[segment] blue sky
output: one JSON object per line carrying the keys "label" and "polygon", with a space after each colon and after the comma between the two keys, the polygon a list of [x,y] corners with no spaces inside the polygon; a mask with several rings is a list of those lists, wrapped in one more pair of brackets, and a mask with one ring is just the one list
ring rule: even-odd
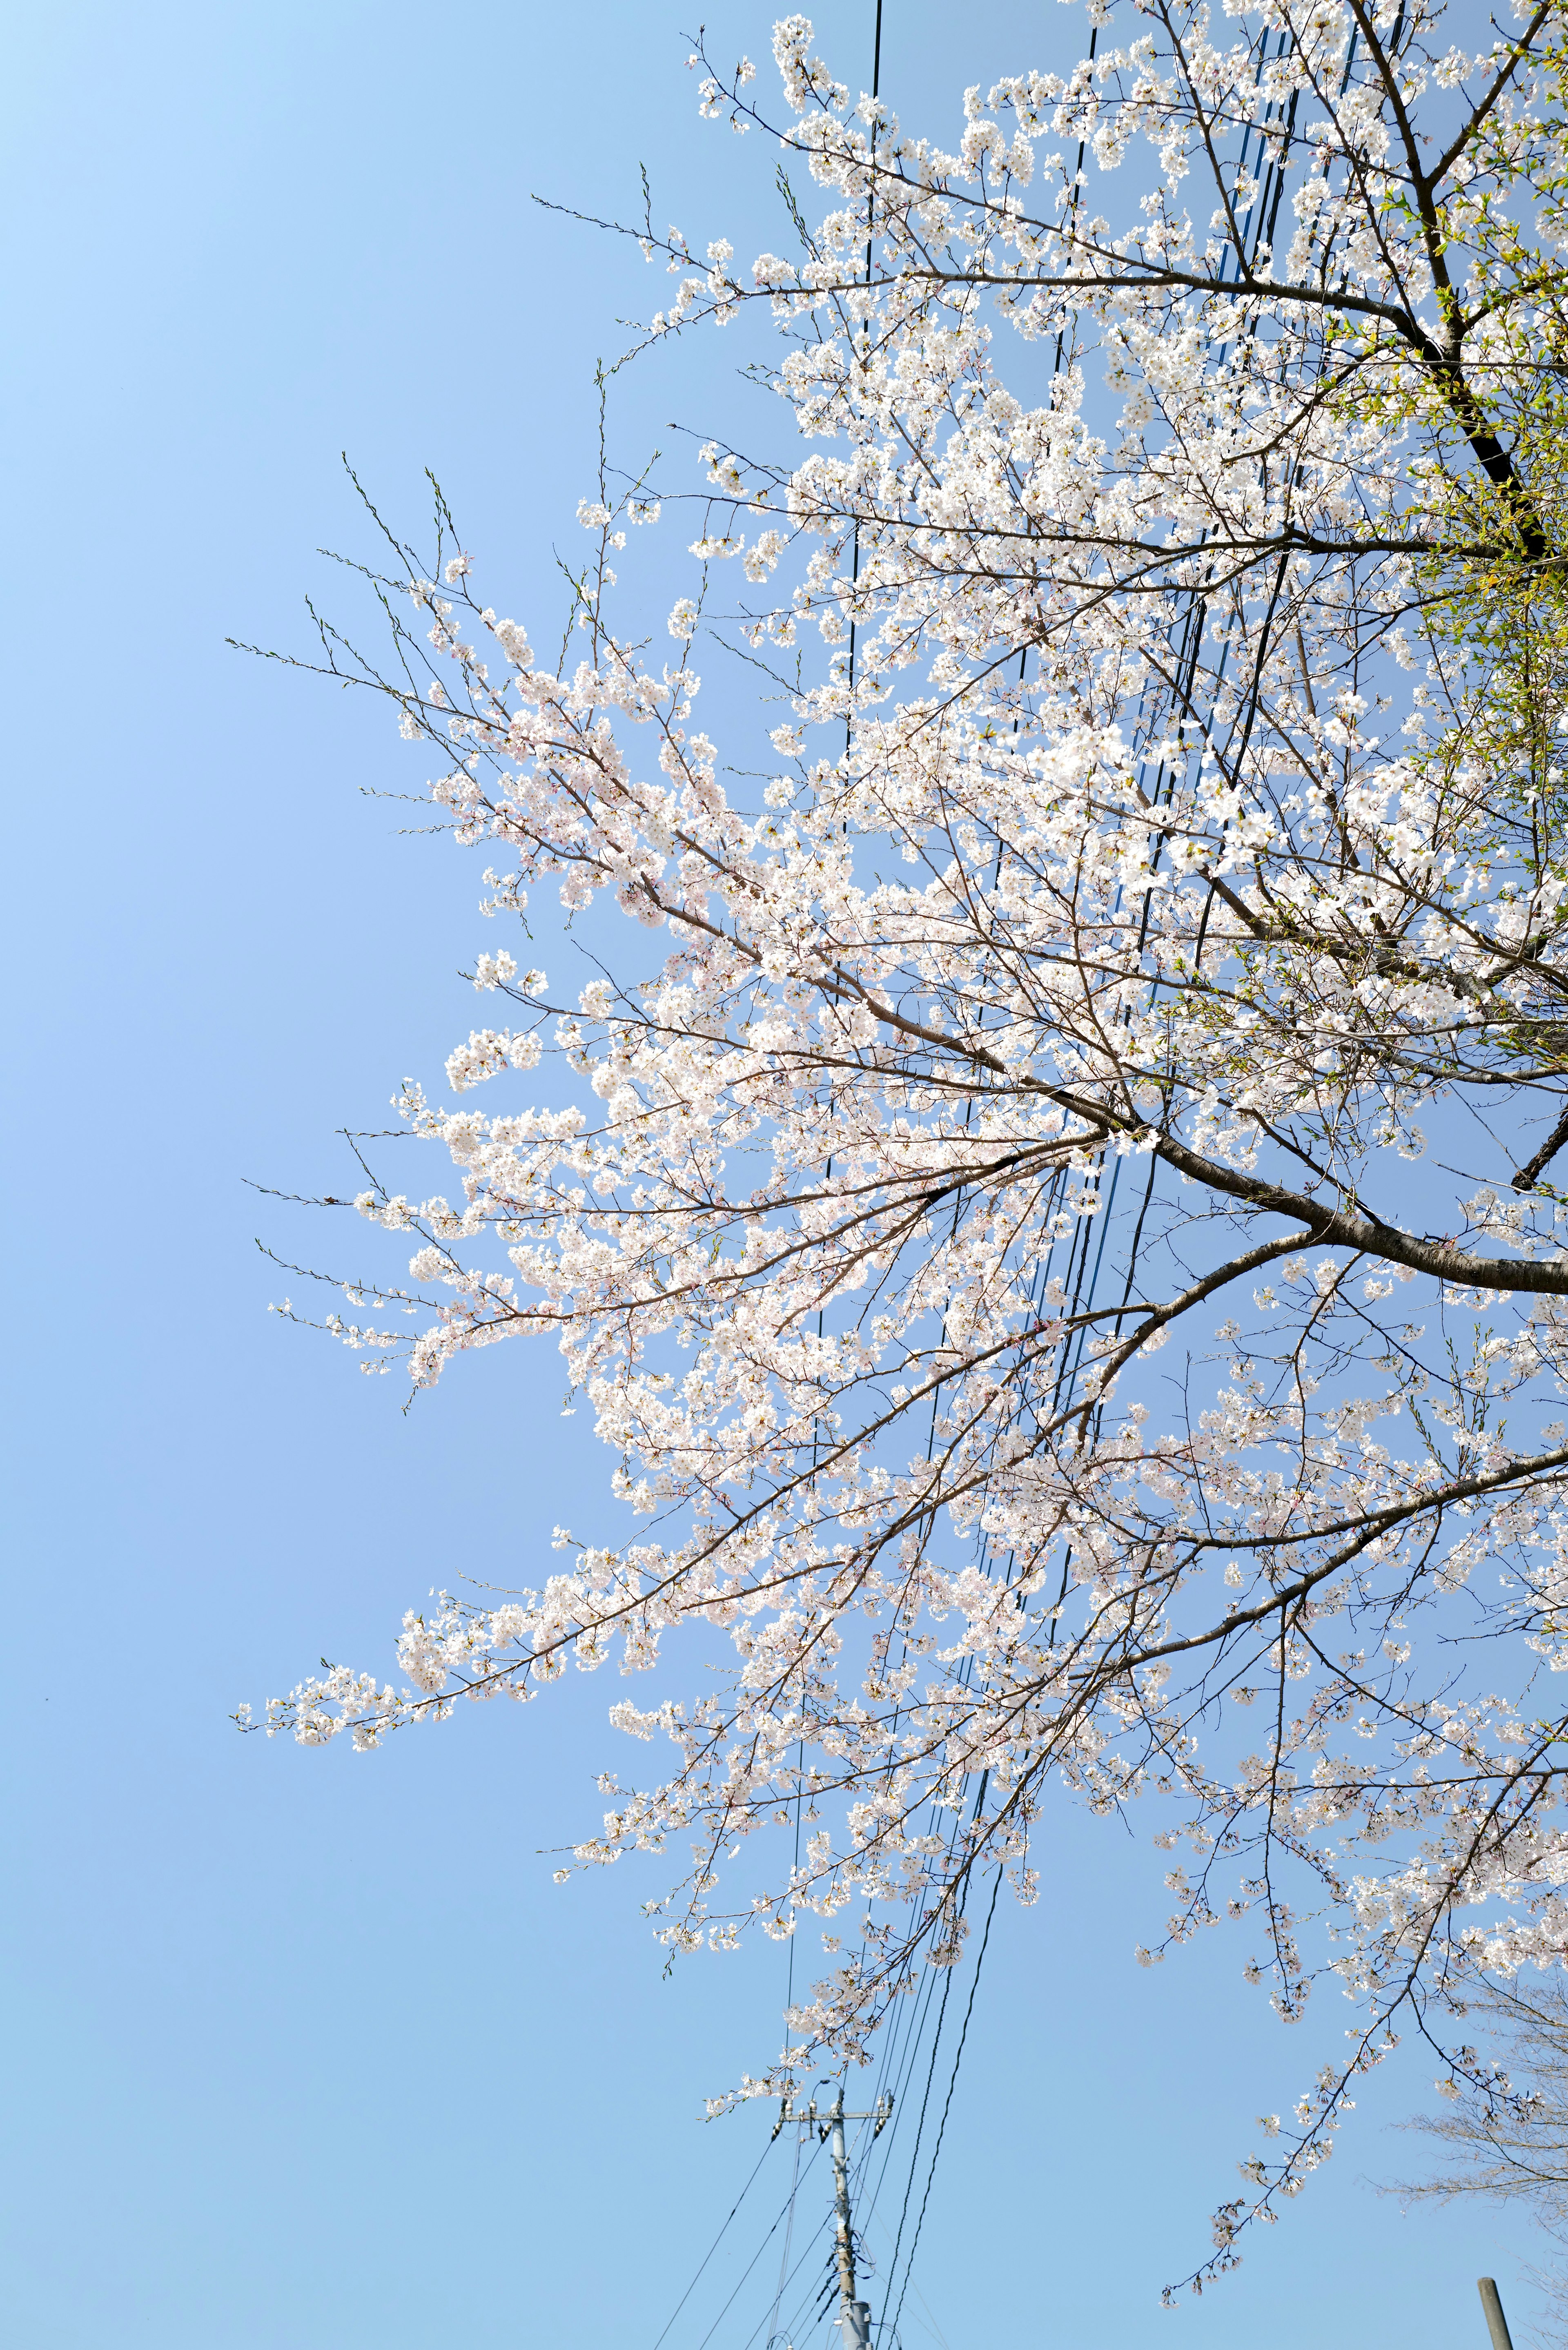
{"label": "blue sky", "polygon": [[[225,1718],[330,1655],[386,1670],[400,1609],[458,1573],[531,1575],[555,1523],[589,1511],[604,1471],[559,1408],[559,1367],[520,1348],[467,1365],[418,1410],[265,1311],[284,1286],[253,1243],[316,1244],[244,1183],[343,1187],[335,1128],[375,1125],[404,1073],[433,1073],[474,1014],[456,972],[483,944],[474,871],[364,792],[410,782],[377,711],[226,651],[225,635],[298,645],[319,544],[356,544],[340,449],[400,523],[423,518],[423,466],[440,474],[501,604],[549,640],[576,498],[592,484],[592,365],[651,289],[639,261],[527,201],[631,208],[645,159],[661,217],[774,242],[771,155],[696,121],[679,14],[657,0],[584,11],[351,5],[98,8],[61,1],[10,18],[4,130],[9,664],[7,1422],[12,1523],[4,1977],[5,2309],[33,2350],[515,2343],[651,2346],[767,2136],[760,2113],[704,2126],[701,2102],[771,2047],[784,1986],[778,1950],[661,1972],[628,1870],[556,1890],[541,1850],[592,1819],[610,1687],[575,1681],[527,1714],[492,1709],[368,1760],[239,1740]],[[1162,1913],[1155,1856],[1064,1812],[1040,1909],[1000,1912],[923,2240],[907,2341],[1085,2338],[1120,2349],[1170,2330],[1223,2350],[1256,2342],[1480,2345],[1479,2271],[1528,2318],[1524,2230],[1485,2212],[1403,2218],[1365,2184],[1409,2166],[1386,2124],[1425,2096],[1431,2067],[1412,2052],[1375,2081],[1331,2170],[1221,2291],[1163,2317],[1158,2287],[1195,2262],[1257,2114],[1294,2098],[1336,2017],[1288,2035],[1241,1982],[1241,1946],[1217,1938],[1154,1973],[1131,1956]],[[1077,44],[1075,13],[887,2],[883,86],[909,117],[950,132],[963,85]],[[709,338],[621,380],[614,423],[638,454],[676,416],[704,431],[730,411],[732,359]],[[668,2341],[694,2350],[784,2197],[790,2154],[779,2142],[732,2234]],[[868,78],[871,0],[817,12],[841,71]],[[765,57],[770,11],[722,5],[708,18],[720,44]],[[771,2250],[711,2339],[740,2350]]]}

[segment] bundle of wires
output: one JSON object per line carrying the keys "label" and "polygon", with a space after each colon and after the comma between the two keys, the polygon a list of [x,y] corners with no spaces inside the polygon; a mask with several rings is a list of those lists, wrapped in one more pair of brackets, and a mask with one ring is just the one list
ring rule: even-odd
{"label": "bundle of wires", "polygon": [[[902,2350],[901,2323],[911,2289],[941,2350],[945,2338],[913,2278],[953,2106],[996,1912],[1002,1871],[997,1865],[981,1888],[985,1916],[971,1961],[929,1969],[915,1995],[898,2002],[882,2033],[866,2103],[891,2100],[891,2116],[883,2129],[863,2120],[848,2151],[857,2270],[877,2278],[876,2350]],[[839,2291],[832,2197],[820,2159],[824,2133],[805,2123],[773,2135],[651,2350],[664,2350],[779,2146],[792,2150],[788,2184],[777,2209],[705,2331],[677,2342],[676,2350],[709,2350],[723,2327],[723,2350],[796,2350],[835,2317]],[[1079,1316],[1094,1309],[1101,1284],[1123,1160],[1102,1155],[1089,1180],[1106,1188],[1100,1213],[1080,1215],[1064,1240],[1054,1242],[1034,1274],[1031,1302],[1040,1310],[1060,1268],[1068,1315]],[[1196,700],[1210,700],[1224,678],[1225,649],[1211,679],[1199,680],[1207,598],[1198,588],[1176,632],[1168,691],[1204,741],[1209,724]],[[1283,164],[1270,161],[1241,226],[1250,261],[1272,239],[1283,190]],[[943,1825],[933,1806],[927,1832],[944,1840],[936,1872],[956,1868],[959,1851],[984,1803],[983,1775],[967,1821],[952,1814]],[[1054,1414],[1070,1401],[1083,1366],[1087,1324],[1081,1321],[1042,1405]],[[1153,1159],[1121,1270],[1123,1307],[1128,1305],[1157,1170]],[[735,2305],[771,2272],[770,2249],[778,2245],[778,2265],[770,2297],[743,2334]],[[1140,764],[1140,779],[1150,803],[1160,806],[1176,788],[1176,772],[1156,763]],[[1012,1556],[993,1560],[982,1535],[979,1564],[1007,1581],[1015,1570]],[[873,98],[879,93],[882,0],[875,0]],[[1046,1217],[1061,1206],[1067,1180],[1064,1168],[1054,1178]],[[966,1870],[954,1898],[961,1917],[976,1887]],[[888,2245],[885,2266],[867,2246],[873,2223]],[[799,2213],[803,2191],[816,2199],[818,2215],[808,2228]],[[1242,700],[1238,722],[1249,727],[1256,686]],[[786,2008],[794,2003],[794,1941],[791,1938]],[[1237,167],[1244,174],[1253,135],[1248,129]],[[1071,359],[1058,338],[1053,374]],[[849,648],[851,686],[856,648],[852,623]],[[868,223],[867,284],[873,263]],[[797,1865],[800,1798],[795,1797]],[[1148,740],[1147,712],[1138,732]]]}

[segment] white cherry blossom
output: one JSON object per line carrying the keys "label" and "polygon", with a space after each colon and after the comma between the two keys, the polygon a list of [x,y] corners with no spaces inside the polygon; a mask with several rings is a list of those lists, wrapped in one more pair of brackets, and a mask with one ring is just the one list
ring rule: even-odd
{"label": "white cherry blossom", "polygon": [[[428,1388],[462,1352],[529,1335],[553,1342],[613,1460],[614,1511],[515,1594],[444,1593],[404,1620],[398,1686],[332,1669],[270,1709],[270,1728],[365,1747],[473,1700],[530,1700],[569,1665],[654,1678],[610,1708],[634,1752],[578,1862],[673,1856],[659,1930],[680,1951],[823,1921],[830,1962],[789,2018],[796,2046],[858,2056],[890,2002],[961,1950],[971,1877],[1000,1865],[1025,1901],[1050,1886],[1049,1803],[1148,1813],[1170,1901],[1151,1960],[1229,1915],[1241,1963],[1291,2020],[1325,1981],[1350,2001],[1301,2100],[1219,2212],[1200,2284],[1326,2156],[1357,2077],[1480,1973],[1563,1963],[1568,1951],[1568,1231],[1549,1170],[1568,1132],[1563,486],[1568,475],[1561,21],[1542,5],[1468,55],[1431,0],[1272,0],[1261,6],[1096,6],[1091,55],[968,92],[950,152],[836,78],[802,16],[776,28],[780,111],[701,51],[701,111],[784,142],[789,258],[631,231],[679,284],[648,333],[754,328],[797,442],[789,463],[710,443],[701,529],[673,543],[656,639],[622,619],[607,557],[674,493],[604,477],[577,512],[598,548],[559,673],[477,598],[467,554],[400,559],[400,723],[441,753],[435,806],[487,858],[485,910],[614,909],[630,923],[620,965],[558,1000],[508,951],[479,957],[473,983],[516,1008],[453,1048],[446,1101],[406,1087],[400,1114],[454,1170],[462,1204],[364,1189],[356,1204],[400,1254],[334,1333]],[[781,681],[763,780],[693,722],[704,634],[723,632]],[[573,1102],[532,1106],[517,1077],[546,1057],[576,1080]],[[330,638],[327,667],[380,682]]]}

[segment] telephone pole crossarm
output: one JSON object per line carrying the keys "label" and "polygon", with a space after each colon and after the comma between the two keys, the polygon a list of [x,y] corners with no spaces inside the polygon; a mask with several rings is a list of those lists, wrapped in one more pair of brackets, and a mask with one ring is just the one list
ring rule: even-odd
{"label": "telephone pole crossarm", "polygon": [[[836,2106],[820,2111],[814,2098],[808,2105],[796,2106],[787,2095],[781,2100],[780,2114],[773,2133],[774,2137],[791,2123],[815,2127],[820,2137],[826,2137],[836,2115]],[[879,2133],[892,2115],[893,2100],[890,2095],[883,2095],[872,2107],[863,2112],[842,2112],[836,2117],[846,2122],[869,2120],[874,2122],[873,2140]]]}

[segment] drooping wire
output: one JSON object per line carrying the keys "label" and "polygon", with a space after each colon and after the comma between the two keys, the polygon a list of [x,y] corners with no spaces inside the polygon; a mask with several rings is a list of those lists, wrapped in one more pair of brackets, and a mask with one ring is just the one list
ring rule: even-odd
{"label": "drooping wire", "polygon": [[771,2141],[763,2149],[689,2284],[653,2345],[653,2350],[659,2350],[706,2270],[760,2172],[771,2149]]}
{"label": "drooping wire", "polygon": [[788,2214],[784,2241],[781,2255],[779,2278],[769,2324],[767,2341],[771,2344],[776,2336],[778,2314],[786,2283],[794,2230],[794,2210],[799,2181],[801,2133],[795,2130],[791,2184],[786,2207]]}
{"label": "drooping wire", "polygon": [[905,2265],[904,2282],[893,2316],[889,2333],[897,2337],[903,2304],[921,2234],[959,2076],[1002,1882],[1002,1870],[999,1865],[994,1877],[981,1940],[977,1956],[963,2021],[919,2215]]}
{"label": "drooping wire", "polygon": [[[802,2250],[789,2275],[788,2283],[794,2284],[819,2241],[830,2236],[829,2214],[825,2211]],[[787,2324],[784,2330],[786,2339],[793,2339],[804,2309],[817,2297],[817,2287],[808,2284],[805,2294],[793,2304]],[[763,2321],[759,2321],[741,2350],[753,2350],[763,2332]],[[769,2341],[777,2340],[777,2328],[768,2337]]]}
{"label": "drooping wire", "polygon": [[[999,1865],[993,1880],[984,1929],[917,2220],[890,2320],[885,2308],[877,2330],[896,2345],[902,2312],[929,2202],[989,1940],[1002,1873]],[[1120,1156],[1114,1162],[1101,1212],[1100,1240],[1089,1272],[1089,1219],[1085,1218],[1082,1243],[1069,1248],[1068,1283],[1072,1317],[1092,1309],[1104,1263],[1121,1169]],[[1206,598],[1194,595],[1179,630],[1175,684],[1179,706],[1189,705],[1199,663]],[[919,2172],[919,2154],[940,2041],[949,1982],[941,2004],[889,2273],[888,2300],[898,2279],[899,2250],[914,2183]],[[1282,160],[1265,174],[1258,203],[1243,226],[1244,235],[1259,214],[1259,240],[1272,235],[1285,178]],[[1152,1201],[1157,1168],[1153,1159],[1136,1220],[1127,1263],[1121,1309],[1129,1305],[1145,1224]],[[1064,1388],[1069,1396],[1084,1363],[1088,1324],[1079,1321],[1075,1341],[1065,1349],[1054,1382],[1054,1409]],[[1049,1287],[1055,1251],[1054,1242],[1033,1284],[1042,1299]],[[1098,1189],[1106,1153],[1102,1149],[1094,1179]],[[1149,893],[1146,893],[1140,933],[1148,920]],[[1262,679],[1255,673],[1251,696],[1259,691]],[[1174,791],[1177,777],[1172,771],[1165,788]],[[1154,796],[1158,803],[1163,777],[1157,779]],[[1057,366],[1064,357],[1058,338]]]}
{"label": "drooping wire", "polygon": [[[933,1980],[936,1969],[890,2023],[880,2051],[877,2076],[878,2093],[889,2089],[895,2097],[894,2115],[871,2182],[874,2137],[858,2151],[853,2164],[859,2210],[869,2218],[894,2167],[900,2124],[909,2109],[909,2092],[929,2033],[929,2053],[913,2143],[909,2147],[899,2220],[877,2334],[888,2345],[895,2345],[949,2123],[996,1908],[1002,1871],[997,1867],[935,2138],[925,2170],[923,2189],[907,2256],[902,2251],[903,2239],[920,2169],[920,2157],[945,2032],[955,1970],[943,1968],[940,1996]],[[1103,1271],[1121,1170],[1119,1156],[1114,1162],[1100,1213],[1100,1231],[1091,1266],[1091,1217],[1084,1217],[1082,1231],[1068,1237],[1064,1293],[1073,1319],[1092,1309]],[[1176,658],[1168,685],[1176,708],[1194,716],[1201,736],[1207,733],[1207,718],[1194,712],[1195,693],[1199,690],[1207,598],[1202,586],[1189,590],[1186,610],[1172,629]],[[796,2133],[794,2168],[785,2208],[787,2230],[777,2286],[767,2322],[769,2345],[777,2338],[778,2321],[786,2292],[810,2259],[828,2226],[826,2216],[812,2231],[791,2269],[790,2255],[794,2239],[794,2204],[801,2181],[800,2135]],[[1284,161],[1271,159],[1242,230],[1254,248],[1272,236],[1285,177]],[[1158,1166],[1153,1159],[1134,1223],[1116,1328],[1130,1304],[1144,1229],[1152,1201]],[[1088,1326],[1080,1320],[1075,1336],[1059,1359],[1054,1382],[1053,1408],[1064,1393],[1069,1398],[1084,1366]],[[1051,1287],[1059,1245],[1054,1234],[1030,1285],[1039,1302]],[[846,715],[846,754],[852,749],[854,695],[857,681],[857,625],[852,612],[849,645],[850,706]],[[873,96],[878,95],[883,8],[877,0],[875,16]],[[1059,1168],[1046,1191],[1047,1221],[1061,1207],[1065,1170]],[[1156,806],[1177,786],[1175,767],[1156,775],[1150,795]],[[955,1855],[962,1828],[956,1819],[944,1841],[950,1864]],[[858,519],[856,522],[852,559],[852,586],[858,583]],[[789,2004],[794,2005],[794,1949],[792,1935],[788,1964]],[[1104,1180],[1104,1149],[1089,1176],[1096,1191]],[[818,2293],[809,2284],[804,2300],[792,2314],[791,2326]],[[1229,644],[1221,649],[1213,681],[1218,686],[1229,657]],[[798,1863],[801,1794],[797,1786],[795,1801],[796,1866]],[[989,1541],[981,1536],[981,1564],[989,1573]],[[1140,936],[1147,925],[1150,898],[1146,891]],[[970,1878],[966,1876],[960,1895],[960,1909],[967,1903]],[[1256,669],[1248,694],[1253,698],[1262,688]],[[1055,364],[1062,366],[1065,354],[1059,336]],[[887,2313],[896,2282],[899,2286],[890,2318]],[[963,1679],[967,1687],[972,1659],[966,1659]],[[780,2222],[776,2219],[763,2241],[770,2241]],[[1015,1565],[1010,1555],[1004,1572],[1010,1576]],[[870,280],[871,253],[867,245],[867,284]],[[831,2302],[831,2286],[819,2297]],[[759,2324],[747,2346],[755,2342]]]}
{"label": "drooping wire", "polygon": [[702,2337],[697,2350],[707,2350],[707,2345],[736,2299],[778,2228],[793,2216],[797,2180],[793,2182],[790,2193],[749,2261],[724,2303]]}
{"label": "drooping wire", "polygon": [[[904,2231],[908,2218],[934,2080],[948,2000],[953,1978],[953,1970],[943,1970],[944,1980],[936,2031],[933,2034],[929,2065],[894,2241],[889,2278],[896,2276]],[[877,2322],[878,2338],[888,2319],[885,2308]]]}

